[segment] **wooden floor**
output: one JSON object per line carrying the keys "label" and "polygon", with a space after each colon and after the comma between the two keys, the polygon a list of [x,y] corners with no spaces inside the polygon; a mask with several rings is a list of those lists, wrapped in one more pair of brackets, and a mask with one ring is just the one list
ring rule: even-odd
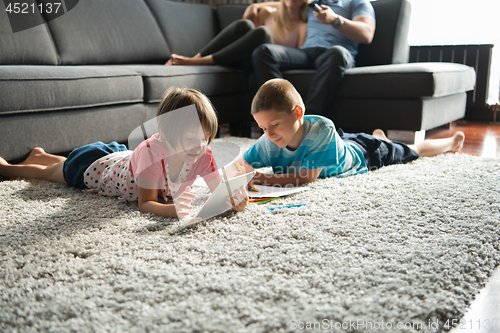
{"label": "wooden floor", "polygon": [[500,158],[500,122],[495,123],[464,121],[458,121],[449,126],[447,126],[431,130],[426,132],[426,139],[433,139],[451,136],[455,132],[459,130],[464,132],[466,139],[461,153],[487,157],[491,157]]}

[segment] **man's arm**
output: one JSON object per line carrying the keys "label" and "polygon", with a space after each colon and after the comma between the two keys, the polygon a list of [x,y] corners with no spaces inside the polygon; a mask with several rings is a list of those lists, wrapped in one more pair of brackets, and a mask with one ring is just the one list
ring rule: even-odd
{"label": "man's arm", "polygon": [[[359,16],[351,20],[344,18],[344,24],[337,30],[350,39],[357,42],[365,44],[369,44],[372,42],[375,31],[375,21],[373,18],[366,16]],[[339,15],[334,12],[330,7],[325,5],[320,6],[324,9],[320,12],[313,11],[315,16],[320,23],[332,25],[338,20]]]}

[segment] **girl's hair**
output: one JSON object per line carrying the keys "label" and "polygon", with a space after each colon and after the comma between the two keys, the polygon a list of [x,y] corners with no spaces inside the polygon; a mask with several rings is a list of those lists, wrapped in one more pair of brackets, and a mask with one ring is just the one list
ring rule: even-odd
{"label": "girl's hair", "polygon": [[251,109],[251,114],[255,114],[263,110],[270,110],[291,113],[295,108],[298,105],[305,109],[303,101],[300,95],[292,84],[288,81],[284,79],[271,79],[262,85],[257,92],[252,102]]}
{"label": "girl's hair", "polygon": [[174,87],[170,87],[164,94],[157,111],[158,129],[168,129],[163,134],[166,140],[173,146],[177,146],[183,133],[188,129],[193,127],[192,118],[184,116],[180,113],[174,113],[165,118],[160,116],[174,110],[194,104],[197,111],[198,117],[203,129],[210,132],[210,136],[207,143],[210,144],[217,134],[218,126],[218,122],[217,115],[213,106],[209,99],[202,93],[194,89]]}
{"label": "girl's hair", "polygon": [[[277,11],[275,19],[275,24],[274,28],[276,36],[279,38],[284,38],[291,29],[291,23],[287,12],[287,8],[284,2],[284,0],[280,0],[280,4]],[[307,14],[308,4],[305,0],[300,9],[300,18],[302,22],[307,22]]]}

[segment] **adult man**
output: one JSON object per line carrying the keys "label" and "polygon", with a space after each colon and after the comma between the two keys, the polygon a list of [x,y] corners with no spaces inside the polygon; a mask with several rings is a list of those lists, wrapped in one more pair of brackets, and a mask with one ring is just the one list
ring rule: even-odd
{"label": "adult man", "polygon": [[[343,77],[345,70],[354,66],[359,43],[371,44],[375,30],[375,16],[373,8],[368,0],[320,0],[321,12],[309,8],[308,13],[307,38],[302,48],[298,49],[270,44],[264,44],[253,50],[252,59],[255,72],[259,86],[271,78],[282,78],[282,71],[293,69],[316,69],[316,73],[313,78],[305,102],[308,113],[328,116],[334,96]],[[261,6],[278,6],[280,2],[265,2],[250,5],[245,12],[243,18],[252,19]]]}

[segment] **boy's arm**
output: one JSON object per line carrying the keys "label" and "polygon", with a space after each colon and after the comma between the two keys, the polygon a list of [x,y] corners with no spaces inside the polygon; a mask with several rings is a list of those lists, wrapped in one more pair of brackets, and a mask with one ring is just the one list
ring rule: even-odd
{"label": "boy's arm", "polygon": [[286,174],[265,174],[257,172],[253,180],[254,184],[271,186],[276,185],[284,186],[288,185],[299,186],[316,180],[321,172],[322,168],[316,169],[302,169],[299,174],[294,174],[290,173]]}
{"label": "boy's arm", "polygon": [[[257,172],[251,182],[252,184],[272,186],[275,185],[279,185],[283,186],[290,185],[299,186],[316,180],[321,172],[322,168],[316,169],[302,169],[299,174],[266,174]],[[242,156],[240,161],[244,164],[244,168],[246,173],[254,171],[254,169]]]}

